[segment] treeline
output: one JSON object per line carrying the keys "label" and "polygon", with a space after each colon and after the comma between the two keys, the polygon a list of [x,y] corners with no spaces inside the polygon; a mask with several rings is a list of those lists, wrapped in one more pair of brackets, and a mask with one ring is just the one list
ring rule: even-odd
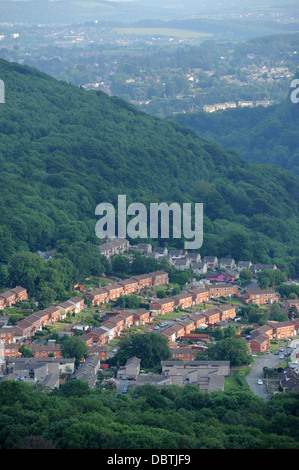
{"label": "treeline", "polygon": [[195,385],[189,385],[183,388],[176,386],[166,386],[160,390],[152,385],[139,386],[133,391],[132,398],[128,396],[107,394],[98,388],[93,390],[89,389],[88,385],[78,380],[70,380],[52,393],[43,393],[37,385],[29,386],[23,382],[11,381],[0,382],[1,429],[0,434],[0,449],[7,449],[184,449],[299,449],[298,393],[275,395],[270,401],[266,402],[247,391],[214,392],[210,394],[203,394]]}

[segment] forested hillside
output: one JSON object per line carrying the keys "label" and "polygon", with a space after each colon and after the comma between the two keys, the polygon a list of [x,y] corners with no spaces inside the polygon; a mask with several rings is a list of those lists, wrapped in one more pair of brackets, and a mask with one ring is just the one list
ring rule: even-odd
{"label": "forested hillside", "polygon": [[285,101],[277,105],[265,108],[261,106],[254,108],[240,108],[212,113],[201,112],[193,114],[179,114],[170,118],[182,125],[189,127],[208,140],[216,142],[225,148],[233,150],[250,162],[266,163],[277,165],[290,171],[299,177],[299,137],[298,133],[299,119],[299,105],[291,102],[290,96]]}
{"label": "forested hillside", "polygon": [[143,113],[115,96],[111,98],[101,92],[87,92],[81,88],[58,81],[34,69],[0,60],[0,76],[5,84],[5,104],[0,104],[0,181],[1,187],[0,210],[0,262],[7,263],[14,252],[22,250],[34,251],[55,248],[60,244],[89,241],[98,243],[94,230],[97,219],[94,214],[96,205],[102,202],[110,202],[116,205],[118,194],[127,194],[127,203],[134,202],[204,202],[204,243],[200,253],[266,262],[271,259],[282,264],[294,263],[298,252],[299,179],[283,169],[247,163],[236,154],[204,140],[188,129]]}

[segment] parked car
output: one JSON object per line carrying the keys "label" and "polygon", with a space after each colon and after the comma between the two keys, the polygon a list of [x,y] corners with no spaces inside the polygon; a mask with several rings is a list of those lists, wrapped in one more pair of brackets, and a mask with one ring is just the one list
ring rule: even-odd
{"label": "parked car", "polygon": [[260,385],[264,384],[263,383],[263,380],[262,379],[258,379],[258,382],[256,382]]}

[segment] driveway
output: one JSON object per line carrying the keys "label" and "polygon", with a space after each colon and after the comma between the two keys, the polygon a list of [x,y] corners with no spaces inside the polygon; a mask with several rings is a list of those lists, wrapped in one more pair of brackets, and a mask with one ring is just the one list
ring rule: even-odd
{"label": "driveway", "polygon": [[278,366],[283,361],[279,357],[279,355],[275,355],[272,353],[261,357],[254,357],[255,363],[250,366],[250,373],[246,376],[246,380],[252,392],[261,398],[267,401],[270,397],[267,387],[263,380],[263,385],[258,385],[258,380],[262,379],[263,373],[263,367],[273,368]]}

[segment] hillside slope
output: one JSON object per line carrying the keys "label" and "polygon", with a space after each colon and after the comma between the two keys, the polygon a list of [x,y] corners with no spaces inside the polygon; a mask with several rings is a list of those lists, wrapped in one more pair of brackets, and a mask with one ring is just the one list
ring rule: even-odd
{"label": "hillside slope", "polygon": [[0,104],[0,182],[1,188],[0,211],[0,261],[7,263],[14,251],[54,248],[64,239],[69,243],[88,240],[98,243],[94,230],[97,219],[94,214],[96,205],[102,202],[110,202],[116,205],[118,194],[127,194],[127,203],[134,202],[204,202],[204,244],[200,253],[263,261],[271,259],[285,263],[292,260],[298,247],[299,181],[297,177],[281,169],[246,162],[237,155],[200,138],[191,130],[147,115],[121,100],[101,93],[87,92],[83,89],[56,80],[34,69],[0,60],[0,76],[5,84],[5,104]]}
{"label": "hillside slope", "polygon": [[292,103],[289,96],[285,101],[277,105],[266,108],[261,107],[253,108],[243,108],[231,109],[210,114],[203,112],[192,114],[179,114],[170,118],[182,125],[189,127],[203,137],[216,142],[225,148],[233,150],[249,162],[267,163],[277,165],[290,171],[299,176],[299,137],[298,133],[299,121],[299,105]]}

